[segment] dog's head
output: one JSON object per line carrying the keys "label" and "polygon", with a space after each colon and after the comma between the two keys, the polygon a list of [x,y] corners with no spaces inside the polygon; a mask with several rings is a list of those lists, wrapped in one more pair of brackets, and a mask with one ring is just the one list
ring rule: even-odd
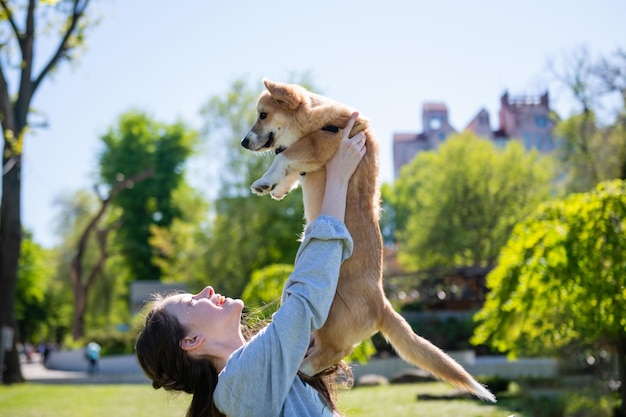
{"label": "dog's head", "polygon": [[[336,119],[338,109],[342,109],[341,113],[345,113],[342,121],[341,127],[346,123],[351,113],[347,108],[324,97],[310,92],[299,85],[273,82],[267,79],[263,80],[266,90],[259,97],[256,108],[257,114],[257,120],[249,132],[241,141],[241,145],[247,149],[260,152],[273,150],[278,154],[285,150],[302,136],[315,130],[330,128],[324,124],[327,120]],[[334,126],[329,126],[336,133],[339,128]]]}
{"label": "dog's head", "polygon": [[258,99],[256,108],[257,114],[257,120],[251,129],[241,142],[242,146],[249,150],[261,152],[275,150],[277,154],[284,150],[296,140],[301,132],[296,131],[293,121],[307,91],[300,86],[273,82],[267,79],[263,79],[266,89]]}

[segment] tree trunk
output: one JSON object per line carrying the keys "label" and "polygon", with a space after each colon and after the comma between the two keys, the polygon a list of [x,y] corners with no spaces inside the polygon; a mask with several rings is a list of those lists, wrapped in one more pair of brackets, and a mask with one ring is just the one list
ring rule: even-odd
{"label": "tree trunk", "polygon": [[620,388],[621,400],[621,407],[620,405],[621,416],[626,416],[626,332],[622,332],[622,333],[618,335],[617,347],[618,365],[618,373],[621,384]]}
{"label": "tree trunk", "polygon": [[[87,309],[89,290],[103,270],[107,255],[107,238],[109,231],[118,228],[121,223],[121,219],[107,228],[97,231],[97,225],[105,213],[112,199],[123,189],[132,188],[133,185],[153,176],[155,172],[154,168],[150,168],[135,175],[120,181],[113,187],[106,198],[100,197],[101,206],[98,212],[91,220],[81,235],[77,247],[76,254],[71,263],[70,274],[74,297],[74,309],[72,327],[72,336],[75,341],[83,337],[85,330],[85,314]],[[83,260],[86,252],[89,237],[96,233],[99,250],[98,260],[86,278],[84,275]]]}
{"label": "tree trunk", "polygon": [[8,327],[14,330],[14,334],[11,350],[5,352],[4,359],[4,372],[2,372],[2,383],[23,382],[18,353],[16,349],[17,327],[14,311],[15,293],[17,277],[18,261],[20,256],[22,236],[21,225],[21,156],[12,151],[10,143],[5,139],[4,151],[2,161],[3,172],[2,185],[2,195],[0,211],[0,325]]}
{"label": "tree trunk", "polygon": [[85,317],[87,302],[87,291],[83,287],[79,285],[79,287],[74,289],[74,306],[73,321],[72,332],[73,340],[78,340],[84,336],[85,324]]}
{"label": "tree trunk", "polygon": [[0,122],[4,136],[4,145],[2,159],[2,192],[0,212],[0,325],[12,328],[14,332],[12,347],[4,356],[5,372],[1,372],[4,383],[20,382],[24,380],[21,372],[18,353],[16,349],[17,329],[14,310],[16,285],[22,238],[21,209],[21,163],[24,129],[27,125],[27,119],[33,95],[40,84],[56,66],[60,59],[67,59],[68,53],[74,46],[69,43],[71,35],[81,34],[82,29],[78,24],[91,0],[73,0],[71,10],[66,10],[66,21],[62,28],[57,46],[48,62],[43,61],[43,66],[38,75],[33,76],[34,46],[36,29],[35,10],[40,3],[33,0],[29,0],[20,14],[24,19],[22,24],[16,23],[14,14],[6,1],[0,3],[0,7],[3,14],[2,20],[8,21],[9,33],[3,33],[16,40],[21,54],[19,72],[19,79],[16,98],[12,100],[5,73],[0,60]]}

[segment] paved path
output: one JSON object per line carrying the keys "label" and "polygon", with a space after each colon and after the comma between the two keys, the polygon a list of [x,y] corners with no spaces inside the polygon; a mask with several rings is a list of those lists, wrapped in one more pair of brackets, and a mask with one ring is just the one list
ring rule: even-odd
{"label": "paved path", "polygon": [[130,384],[149,383],[149,379],[145,376],[139,367],[133,355],[121,355],[101,358],[99,365],[100,371],[92,375],[87,372],[88,366],[80,351],[72,352],[57,352],[50,357],[50,368],[45,368],[38,357],[34,355],[30,362],[22,359],[21,369],[24,377],[28,382],[37,383],[60,384],[115,384],[126,383]]}

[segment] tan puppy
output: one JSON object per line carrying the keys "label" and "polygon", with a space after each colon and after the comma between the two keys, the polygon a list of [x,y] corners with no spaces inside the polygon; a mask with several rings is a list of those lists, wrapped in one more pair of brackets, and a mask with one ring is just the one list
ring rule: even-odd
{"label": "tan puppy", "polygon": [[[395,312],[384,293],[382,283],[382,243],[379,225],[380,198],[378,181],[379,157],[378,146],[368,119],[359,116],[349,136],[365,130],[367,151],[350,181],[348,191],[345,223],[354,241],[353,255],[343,263],[335,297],[325,325],[313,335],[315,344],[299,370],[308,376],[314,375],[334,365],[350,354],[356,344],[380,331],[403,359],[458,387],[464,388],[481,398],[495,402],[493,394],[475,380],[456,362],[427,340],[415,334],[402,316]],[[277,83],[264,79],[266,90],[262,93],[257,104],[258,119],[241,143],[243,147],[253,151],[275,151],[276,156],[267,172],[251,186],[253,192],[259,195],[270,194],[272,198],[280,200],[300,182],[303,192],[305,215],[307,223],[316,218],[320,212],[325,186],[325,164],[338,148],[342,135],[340,131],[348,122],[354,110],[345,105],[308,91],[297,85]]]}

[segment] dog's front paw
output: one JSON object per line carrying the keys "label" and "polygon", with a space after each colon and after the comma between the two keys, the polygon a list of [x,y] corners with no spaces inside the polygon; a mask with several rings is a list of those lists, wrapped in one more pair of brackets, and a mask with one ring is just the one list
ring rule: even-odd
{"label": "dog's front paw", "polygon": [[282,200],[288,193],[288,192],[283,193],[281,192],[277,192],[277,190],[273,190],[275,191],[271,191],[270,194],[271,198],[278,201]]}
{"label": "dog's front paw", "polygon": [[256,181],[251,185],[251,191],[255,194],[261,196],[265,195],[269,193],[275,189],[276,185],[277,184],[269,184],[261,179],[260,179]]}

